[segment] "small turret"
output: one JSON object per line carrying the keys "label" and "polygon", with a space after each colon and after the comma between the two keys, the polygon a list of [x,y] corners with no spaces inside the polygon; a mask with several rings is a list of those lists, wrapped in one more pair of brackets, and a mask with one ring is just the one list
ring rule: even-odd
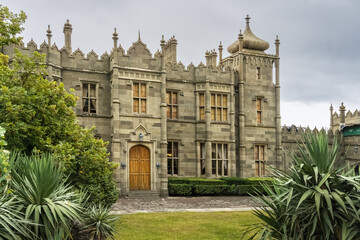
{"label": "small turret", "polygon": [[214,48],[213,51],[211,53],[211,65],[212,67],[216,67],[217,65],[217,53]]}
{"label": "small turret", "polygon": [[209,67],[211,65],[210,61],[210,57],[208,49],[205,53],[206,63],[206,67]]}
{"label": "small turret", "polygon": [[240,32],[238,36],[239,51],[242,51],[243,47],[243,37],[244,39],[242,32],[240,28]]}
{"label": "small turret", "polygon": [[72,26],[69,22],[69,20],[67,20],[67,21],[64,25],[63,32],[65,36],[65,49],[70,53],[72,52],[71,41]]}
{"label": "small turret", "polygon": [[48,25],[47,34],[46,35],[48,39],[48,46],[50,49],[51,45],[51,42],[52,32],[50,28],[50,25]]}
{"label": "small turret", "polygon": [[333,127],[333,106],[331,102],[330,111],[330,129],[334,128]]}
{"label": "small turret", "polygon": [[279,57],[279,49],[280,41],[278,37],[278,36],[277,34],[275,42],[276,50],[276,56]]}
{"label": "small turret", "polygon": [[222,54],[223,48],[222,43],[220,40],[220,44],[218,48],[219,52],[219,65],[221,65],[222,59]]}
{"label": "small turret", "polygon": [[340,118],[340,127],[346,126],[345,125],[345,113],[346,109],[342,101],[340,108],[339,106]]}
{"label": "small turret", "polygon": [[118,35],[116,31],[116,28],[114,28],[114,31],[112,39],[113,39],[114,43],[114,51],[118,50],[117,49],[117,44],[118,46],[117,42],[119,38],[118,39]]}
{"label": "small turret", "polygon": [[176,64],[177,62],[177,39],[176,41],[175,36],[172,36],[167,42],[165,45],[164,50],[165,48],[165,62],[169,62],[173,64]]}

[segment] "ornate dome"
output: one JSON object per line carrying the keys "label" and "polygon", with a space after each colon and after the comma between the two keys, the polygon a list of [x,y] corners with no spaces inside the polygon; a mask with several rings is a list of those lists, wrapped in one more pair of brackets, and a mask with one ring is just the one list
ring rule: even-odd
{"label": "ornate dome", "polygon": [[[243,35],[243,48],[253,50],[264,51],[268,49],[270,45],[269,44],[269,43],[259,38],[253,34],[249,26],[249,22],[250,18],[248,15],[245,19],[246,19],[246,28]],[[237,40],[233,43],[227,48],[228,52],[232,54],[237,52],[239,49],[239,41]]]}

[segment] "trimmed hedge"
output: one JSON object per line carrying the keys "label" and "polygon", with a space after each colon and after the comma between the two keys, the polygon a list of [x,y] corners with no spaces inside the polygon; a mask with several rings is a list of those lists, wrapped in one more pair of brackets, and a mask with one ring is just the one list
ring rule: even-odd
{"label": "trimmed hedge", "polygon": [[260,182],[264,181],[268,183],[272,183],[270,178],[229,178],[213,179],[193,178],[169,178],[168,190],[170,196],[245,196],[251,194],[255,194],[257,189],[261,189]]}

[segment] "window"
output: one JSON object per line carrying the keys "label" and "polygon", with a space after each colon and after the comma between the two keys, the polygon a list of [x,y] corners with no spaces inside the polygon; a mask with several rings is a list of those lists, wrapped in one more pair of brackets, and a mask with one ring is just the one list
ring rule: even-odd
{"label": "window", "polygon": [[260,77],[260,67],[257,67],[256,72],[256,79],[258,79],[259,81]]}
{"label": "window", "polygon": [[205,152],[205,143],[200,143],[200,161],[201,175],[205,175],[206,171],[206,167]]}
{"label": "window", "polygon": [[214,121],[227,121],[227,95],[225,94],[211,94],[211,120]]}
{"label": "window", "polygon": [[178,149],[178,142],[173,142],[169,141],[167,147],[167,160],[168,174],[171,175],[177,175],[178,173],[179,164]]}
{"label": "window", "polygon": [[254,146],[255,168],[255,176],[261,176],[265,175],[265,145],[256,145]]}
{"label": "window", "polygon": [[146,113],[146,84],[142,83],[133,83],[133,112],[136,113]]}
{"label": "window", "polygon": [[257,124],[261,124],[262,122],[262,109],[261,102],[261,98],[257,98],[256,100],[256,104],[257,118]]}
{"label": "window", "polygon": [[90,114],[96,114],[96,84],[88,83],[83,83],[83,91],[82,95],[83,105],[83,113]]}
{"label": "window", "polygon": [[200,93],[199,96],[199,119],[201,120],[205,120],[205,95],[204,93]]}
{"label": "window", "polygon": [[227,176],[228,174],[228,145],[226,144],[219,144],[213,143],[212,146],[212,174],[215,176]]}
{"label": "window", "polygon": [[178,96],[177,92],[167,92],[166,95],[167,113],[167,118],[174,119],[178,118]]}

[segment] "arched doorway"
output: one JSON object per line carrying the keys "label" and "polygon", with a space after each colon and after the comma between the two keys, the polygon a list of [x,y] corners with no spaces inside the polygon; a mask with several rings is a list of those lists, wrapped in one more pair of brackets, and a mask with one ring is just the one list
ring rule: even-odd
{"label": "arched doorway", "polygon": [[130,186],[130,190],[151,190],[150,177],[150,150],[147,148],[141,145],[136,145],[138,146],[135,146],[130,149],[129,160],[129,172],[130,180],[129,178]]}

